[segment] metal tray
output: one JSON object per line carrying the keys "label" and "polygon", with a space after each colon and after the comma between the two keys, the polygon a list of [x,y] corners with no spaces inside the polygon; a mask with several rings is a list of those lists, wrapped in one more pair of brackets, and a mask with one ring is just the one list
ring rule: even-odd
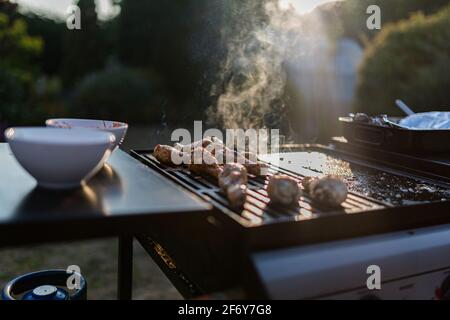
{"label": "metal tray", "polygon": [[[350,142],[357,144],[389,150],[406,152],[412,154],[420,154],[450,152],[450,130],[412,130],[397,128],[385,127],[367,123],[354,122],[352,118],[348,117],[342,117],[338,119],[342,123],[344,137]],[[393,121],[397,121],[402,118],[389,118]]]}

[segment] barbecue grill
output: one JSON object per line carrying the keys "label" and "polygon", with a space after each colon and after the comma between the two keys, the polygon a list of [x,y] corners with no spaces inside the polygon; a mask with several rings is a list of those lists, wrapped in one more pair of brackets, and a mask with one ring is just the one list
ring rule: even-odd
{"label": "barbecue grill", "polygon": [[[302,177],[326,174],[338,174],[345,177],[349,183],[349,196],[340,208],[330,209],[315,203],[306,196],[302,196],[297,206],[287,208],[270,204],[265,189],[267,177],[250,177],[247,201],[242,209],[232,208],[214,180],[191,174],[186,168],[165,166],[151,156],[151,150],[131,151],[132,155],[151,168],[213,205],[215,209],[211,214],[200,215],[194,219],[174,218],[162,221],[146,234],[138,237],[142,245],[155,259],[180,291],[187,297],[238,287],[243,289],[246,297],[293,298],[328,297],[360,287],[362,279],[351,287],[350,282],[326,286],[319,290],[313,290],[303,283],[300,289],[294,285],[296,279],[305,279],[307,275],[299,273],[305,261],[298,265],[295,259],[305,255],[306,248],[315,247],[317,252],[326,252],[332,256],[338,249],[326,250],[342,242],[353,241],[345,246],[348,250],[363,244],[355,241],[365,241],[369,244],[391,237],[395,243],[396,235],[401,238],[413,230],[450,224],[450,156],[411,155],[379,150],[350,144],[341,138],[336,138],[331,145],[285,145],[280,154],[264,155],[259,159],[270,165],[269,175],[280,173],[289,175],[301,183]],[[442,272],[450,268],[449,261],[435,267]],[[352,264],[362,256],[355,255],[347,262]],[[447,246],[450,259],[450,237],[444,241]],[[281,271],[274,281],[274,267]],[[323,284],[323,272],[315,280]],[[384,256],[379,256],[380,265],[384,260]],[[327,266],[321,265],[319,269],[324,270]],[[289,254],[280,254],[287,249]],[[397,251],[398,258],[403,253]],[[391,275],[392,280],[399,275]],[[329,268],[334,264],[328,261]]]}

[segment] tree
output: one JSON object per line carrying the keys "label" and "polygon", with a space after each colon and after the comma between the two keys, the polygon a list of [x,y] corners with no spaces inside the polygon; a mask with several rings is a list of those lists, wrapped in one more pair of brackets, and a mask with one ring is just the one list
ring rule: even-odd
{"label": "tree", "polygon": [[168,1],[163,4],[156,1],[149,1],[141,2],[130,0],[123,0],[119,20],[120,27],[119,32],[119,56],[122,63],[129,66],[150,70],[154,70],[163,75],[166,84],[171,87],[173,93],[182,96],[186,88],[191,88],[190,84],[180,77],[181,73],[188,78],[189,58],[189,51],[188,53],[190,29],[189,19],[193,18],[188,11],[190,5],[188,1]]}
{"label": "tree", "polygon": [[38,37],[33,37],[29,35],[26,22],[21,18],[17,14],[15,11],[16,7],[8,4],[8,2],[0,1],[0,65],[1,69],[6,70],[19,77],[24,81],[30,81],[36,69],[33,65],[33,59],[40,54],[43,45],[42,40]]}
{"label": "tree", "polygon": [[25,15],[21,15],[22,19],[27,23],[30,36],[40,37],[43,41],[43,50],[41,55],[36,59],[36,63],[40,66],[42,72],[47,75],[58,75],[61,70],[61,65],[63,57],[62,47],[64,31],[66,27],[65,23],[29,13]]}
{"label": "tree", "polygon": [[69,86],[82,77],[90,72],[101,69],[104,65],[105,61],[104,46],[97,16],[95,2],[91,0],[79,0],[77,4],[81,12],[81,30],[70,30],[66,29],[64,32],[63,49],[62,74],[63,82],[65,86]]}
{"label": "tree", "polygon": [[369,40],[378,35],[379,30],[369,30],[366,25],[367,18],[366,9],[371,5],[376,5],[380,7],[383,27],[390,23],[399,21],[404,19],[408,19],[413,13],[421,12],[426,15],[435,13],[449,3],[448,0],[435,0],[431,1],[427,0],[348,0],[342,3],[342,14],[341,18],[343,35],[354,39],[364,44]]}
{"label": "tree", "polygon": [[419,13],[407,20],[385,27],[382,31],[367,48],[363,62],[359,71],[359,82],[357,90],[357,110],[373,114],[386,113],[392,114],[395,109],[392,105],[397,97],[403,99],[417,111],[448,110],[449,104],[448,89],[450,85],[449,45],[450,41],[450,5],[435,14],[428,16]]}
{"label": "tree", "polygon": [[32,93],[37,70],[33,62],[40,54],[42,47],[42,40],[37,37],[33,37],[29,35],[26,22],[20,18],[16,11],[17,7],[11,4],[7,1],[0,1],[0,109],[0,122],[19,123],[32,120],[37,108],[31,102],[32,98]]}
{"label": "tree", "polygon": [[167,1],[163,3],[156,1],[145,1],[123,0],[121,4],[121,13],[118,18],[119,30],[118,42],[119,58],[121,63],[127,66],[137,68],[151,78],[156,74],[161,80],[165,89],[166,105],[164,113],[175,114],[180,118],[179,106],[189,107],[190,116],[194,118],[201,117],[209,102],[208,92],[220,61],[217,57],[220,49],[220,38],[221,0],[199,0],[193,1],[179,0]]}
{"label": "tree", "polygon": [[79,81],[74,90],[71,113],[77,117],[86,117],[102,119],[115,118],[128,122],[137,123],[147,122],[155,118],[154,109],[155,93],[151,83],[150,83],[136,71],[119,66],[110,66],[104,70],[91,73]]}

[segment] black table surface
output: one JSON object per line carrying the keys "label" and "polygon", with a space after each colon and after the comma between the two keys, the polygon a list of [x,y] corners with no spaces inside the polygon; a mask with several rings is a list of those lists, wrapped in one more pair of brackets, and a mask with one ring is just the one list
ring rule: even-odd
{"label": "black table surface", "polygon": [[66,191],[54,191],[38,188],[35,180],[18,164],[7,144],[3,143],[0,146],[0,247],[5,246],[82,239],[111,236],[132,235],[144,232],[152,223],[173,215],[201,214],[213,210],[211,206],[139,162],[121,150],[116,150],[101,171],[97,174],[84,186],[78,189]]}

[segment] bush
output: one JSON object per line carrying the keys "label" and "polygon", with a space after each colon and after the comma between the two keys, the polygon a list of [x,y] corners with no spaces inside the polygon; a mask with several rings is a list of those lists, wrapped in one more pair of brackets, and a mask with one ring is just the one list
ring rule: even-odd
{"label": "bush", "polygon": [[450,85],[449,45],[450,41],[450,5],[436,14],[429,16],[417,14],[405,21],[386,26],[367,49],[359,71],[359,81],[357,89],[356,109],[362,111],[373,114],[386,113],[392,114],[396,109],[393,105],[395,99],[400,98],[412,106],[415,111],[446,110],[449,106],[449,100],[448,89]]}
{"label": "bush", "polygon": [[39,56],[42,50],[43,43],[41,38],[29,36],[28,29],[26,22],[22,19],[12,19],[7,15],[1,12],[0,13],[0,68],[8,71],[20,77],[22,81],[31,83],[36,73],[36,69],[33,62],[35,58]]}
{"label": "bush", "polygon": [[[448,0],[365,0],[348,0],[341,2],[342,10],[341,20],[342,22],[341,29],[342,27],[343,36],[352,38],[364,44],[366,40],[371,39],[379,34],[379,30],[369,30],[366,26],[367,17],[366,10],[370,5],[376,5],[380,7],[381,11],[381,17],[383,28],[388,23],[397,22],[404,19],[408,19],[413,13],[421,12],[427,15],[436,13],[448,4]],[[337,25],[330,25],[329,28],[335,28]]]}
{"label": "bush", "polygon": [[99,72],[93,73],[82,79],[76,88],[73,96],[71,109],[71,115],[80,117],[104,119],[111,119],[120,120],[137,123],[148,122],[160,117],[159,112],[154,106],[156,104],[155,99],[152,95],[155,90],[151,83],[139,74],[132,70],[122,67],[114,67]]}

